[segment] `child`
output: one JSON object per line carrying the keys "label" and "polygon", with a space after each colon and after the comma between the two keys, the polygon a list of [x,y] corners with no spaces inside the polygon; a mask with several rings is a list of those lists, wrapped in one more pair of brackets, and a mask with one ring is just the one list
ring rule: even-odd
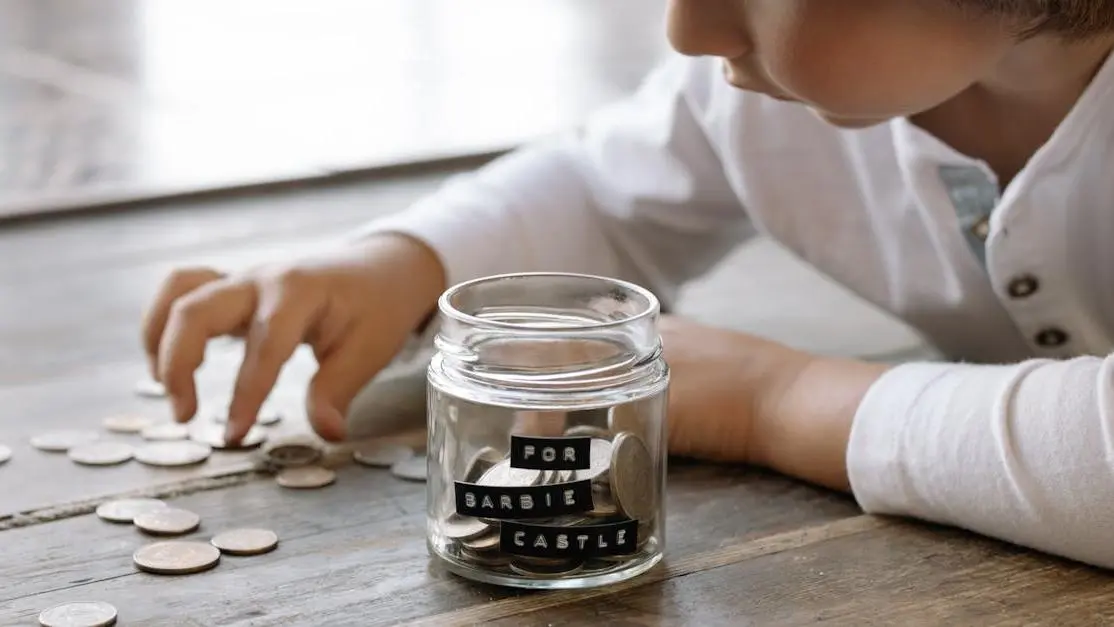
{"label": "child", "polygon": [[633,97],[596,115],[578,135],[519,151],[447,186],[407,211],[373,223],[348,246],[328,256],[230,277],[206,268],[178,271],[166,282],[148,314],[144,339],[155,375],[168,386],[178,420],[188,420],[197,408],[192,378],[208,339],[225,333],[246,335],[247,351],[233,400],[231,438],[243,437],[282,365],[299,343],[310,343],[321,365],[307,397],[312,423],[324,438],[341,439],[348,403],[429,315],[446,286],[484,275],[524,271],[580,272],[626,278],[653,289],[668,308],[682,282],[702,274],[754,231],[763,232],[870,301],[906,320],[956,363],[911,363],[894,367],[809,355],[759,338],[666,318],[662,338],[673,373],[670,404],[671,452],[761,465],[835,489],[850,490],[866,512],[912,516],[952,525],[1105,567],[1114,566],[1114,546],[1106,534],[1114,520],[1114,359],[1106,356],[1114,344],[1114,73],[1114,3],[1093,0],[672,0],[668,35],[681,56],[656,71]]}

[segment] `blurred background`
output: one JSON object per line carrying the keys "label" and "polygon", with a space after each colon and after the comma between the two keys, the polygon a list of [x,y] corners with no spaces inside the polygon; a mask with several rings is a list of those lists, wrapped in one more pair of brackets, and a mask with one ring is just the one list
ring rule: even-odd
{"label": "blurred background", "polygon": [[500,150],[576,125],[589,111],[630,91],[667,50],[662,30],[664,0],[0,0],[0,217],[187,192],[303,178]]}

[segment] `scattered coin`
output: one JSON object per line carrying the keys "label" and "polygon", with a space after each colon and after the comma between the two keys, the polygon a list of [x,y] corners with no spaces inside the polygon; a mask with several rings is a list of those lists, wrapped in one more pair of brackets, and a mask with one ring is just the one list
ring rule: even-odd
{"label": "scattered coin", "polygon": [[10,448],[4,445],[0,445],[0,464],[3,464],[10,460],[12,456],[12,452]]}
{"label": "scattered coin", "polygon": [[231,444],[226,440],[224,427],[202,424],[193,427],[188,436],[194,441],[206,444],[215,449],[246,449],[258,447],[266,441],[268,435],[260,428],[253,426],[238,444]]}
{"label": "scattered coin", "polygon": [[143,439],[154,441],[171,441],[188,439],[190,434],[189,430],[186,425],[175,423],[161,423],[149,425],[141,429],[140,434]]}
{"label": "scattered coin", "polygon": [[117,609],[110,604],[102,602],[76,602],[61,605],[42,611],[38,617],[39,624],[44,627],[109,627],[116,624],[117,618]]}
{"label": "scattered coin", "polygon": [[66,455],[77,464],[93,466],[109,466],[121,464],[132,459],[134,454],[134,449],[127,443],[107,441],[96,441],[71,447]]}
{"label": "scattered coin", "polygon": [[245,556],[264,554],[273,550],[277,547],[279,539],[276,533],[270,530],[254,528],[243,528],[226,531],[218,534],[211,539],[211,544],[222,552],[230,555]]}
{"label": "scattered coin", "polygon": [[501,452],[492,447],[483,447],[469,460],[463,481],[469,483],[474,483],[496,464],[500,462],[504,457]]}
{"label": "scattered coin", "polygon": [[131,414],[124,414],[106,417],[102,424],[106,430],[117,433],[140,433],[143,429],[151,424],[151,420],[145,417]]}
{"label": "scattered coin", "polygon": [[584,563],[578,560],[556,560],[551,563],[544,562],[540,560],[527,560],[519,558],[510,562],[510,569],[519,574],[539,578],[553,578],[575,574],[583,569]]}
{"label": "scattered coin", "polygon": [[622,433],[614,438],[611,468],[611,488],[617,504],[624,514],[633,519],[640,520],[648,520],[653,516],[656,505],[654,490],[654,466],[645,444],[636,436],[630,433]]}
{"label": "scattered coin", "polygon": [[133,555],[133,563],[141,570],[155,574],[174,575],[192,574],[207,570],[217,565],[221,554],[217,548],[207,543],[196,541],[171,540],[156,542],[139,548]]}
{"label": "scattered coin", "polygon": [[472,539],[485,534],[490,530],[489,525],[475,518],[464,517],[454,514],[442,522],[442,529],[445,535],[450,538],[462,540]]}
{"label": "scattered coin", "polygon": [[163,398],[167,395],[165,387],[163,384],[150,378],[144,378],[137,382],[134,387],[134,391],[138,396],[148,398]]}
{"label": "scattered coin", "polygon": [[391,473],[396,477],[407,480],[423,482],[427,480],[428,465],[427,458],[423,455],[415,455],[397,462],[391,466]]}
{"label": "scattered coin", "polygon": [[364,466],[390,468],[396,463],[414,456],[414,451],[409,447],[394,443],[373,442],[360,445],[353,450],[353,460]]}
{"label": "scattered coin", "polygon": [[318,466],[301,466],[295,467],[283,468],[276,477],[277,483],[283,487],[295,489],[310,489],[323,487],[332,484],[336,478],[335,472],[330,469]]}
{"label": "scattered coin", "polygon": [[321,448],[311,439],[302,436],[286,437],[282,440],[269,442],[264,450],[265,459],[268,465],[279,468],[311,465],[322,457],[323,453]]}
{"label": "scattered coin", "polygon": [[493,466],[478,479],[478,485],[510,487],[525,487],[539,485],[543,478],[543,473],[537,470],[528,469],[512,468],[509,459],[503,459]]}
{"label": "scattered coin", "polygon": [[96,509],[96,515],[104,520],[117,523],[132,523],[136,517],[142,514],[167,508],[167,504],[162,500],[146,498],[135,498],[133,499],[123,499],[108,501],[99,505]]}
{"label": "scattered coin", "polygon": [[174,536],[189,533],[197,529],[200,525],[201,519],[196,513],[183,509],[164,507],[141,513],[135,516],[133,524],[142,531],[154,535]]}
{"label": "scattered coin", "polygon": [[51,452],[65,452],[78,445],[94,441],[100,438],[98,433],[90,431],[72,430],[60,430],[40,434],[32,437],[30,441],[31,445],[40,450]]}
{"label": "scattered coin", "polygon": [[[273,426],[282,421],[282,414],[274,410],[263,409],[258,414],[256,418],[255,425],[264,426]],[[227,412],[220,412],[212,414],[212,422],[219,424],[226,424],[228,419]]]}
{"label": "scattered coin", "polygon": [[211,448],[207,445],[191,441],[167,441],[163,442],[152,442],[136,448],[134,454],[135,459],[141,463],[149,465],[166,467],[191,465],[203,462],[211,455]]}

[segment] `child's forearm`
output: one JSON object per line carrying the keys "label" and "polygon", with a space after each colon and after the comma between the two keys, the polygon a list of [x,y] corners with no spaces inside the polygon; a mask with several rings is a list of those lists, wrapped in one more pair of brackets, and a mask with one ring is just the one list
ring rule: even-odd
{"label": "child's forearm", "polygon": [[859,405],[869,388],[890,366],[832,358],[816,357],[800,370],[772,404],[756,415],[752,429],[751,462],[779,472],[830,488],[843,491],[850,490],[846,458],[852,423]]}

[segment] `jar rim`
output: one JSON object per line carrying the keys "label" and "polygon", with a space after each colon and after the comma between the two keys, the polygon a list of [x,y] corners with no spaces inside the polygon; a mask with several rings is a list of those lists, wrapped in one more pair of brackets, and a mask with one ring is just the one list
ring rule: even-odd
{"label": "jar rim", "polygon": [[438,299],[438,307],[441,314],[447,318],[472,326],[481,328],[511,330],[522,329],[522,325],[479,317],[460,310],[451,303],[454,297],[466,290],[482,284],[512,279],[543,278],[560,278],[585,279],[604,282],[630,291],[645,299],[647,305],[636,313],[619,320],[593,321],[546,329],[546,334],[575,334],[591,331],[606,330],[624,326],[657,315],[660,310],[660,303],[657,297],[649,290],[632,282],[603,276],[580,273],[546,272],[523,272],[484,276],[459,283],[446,290]]}

